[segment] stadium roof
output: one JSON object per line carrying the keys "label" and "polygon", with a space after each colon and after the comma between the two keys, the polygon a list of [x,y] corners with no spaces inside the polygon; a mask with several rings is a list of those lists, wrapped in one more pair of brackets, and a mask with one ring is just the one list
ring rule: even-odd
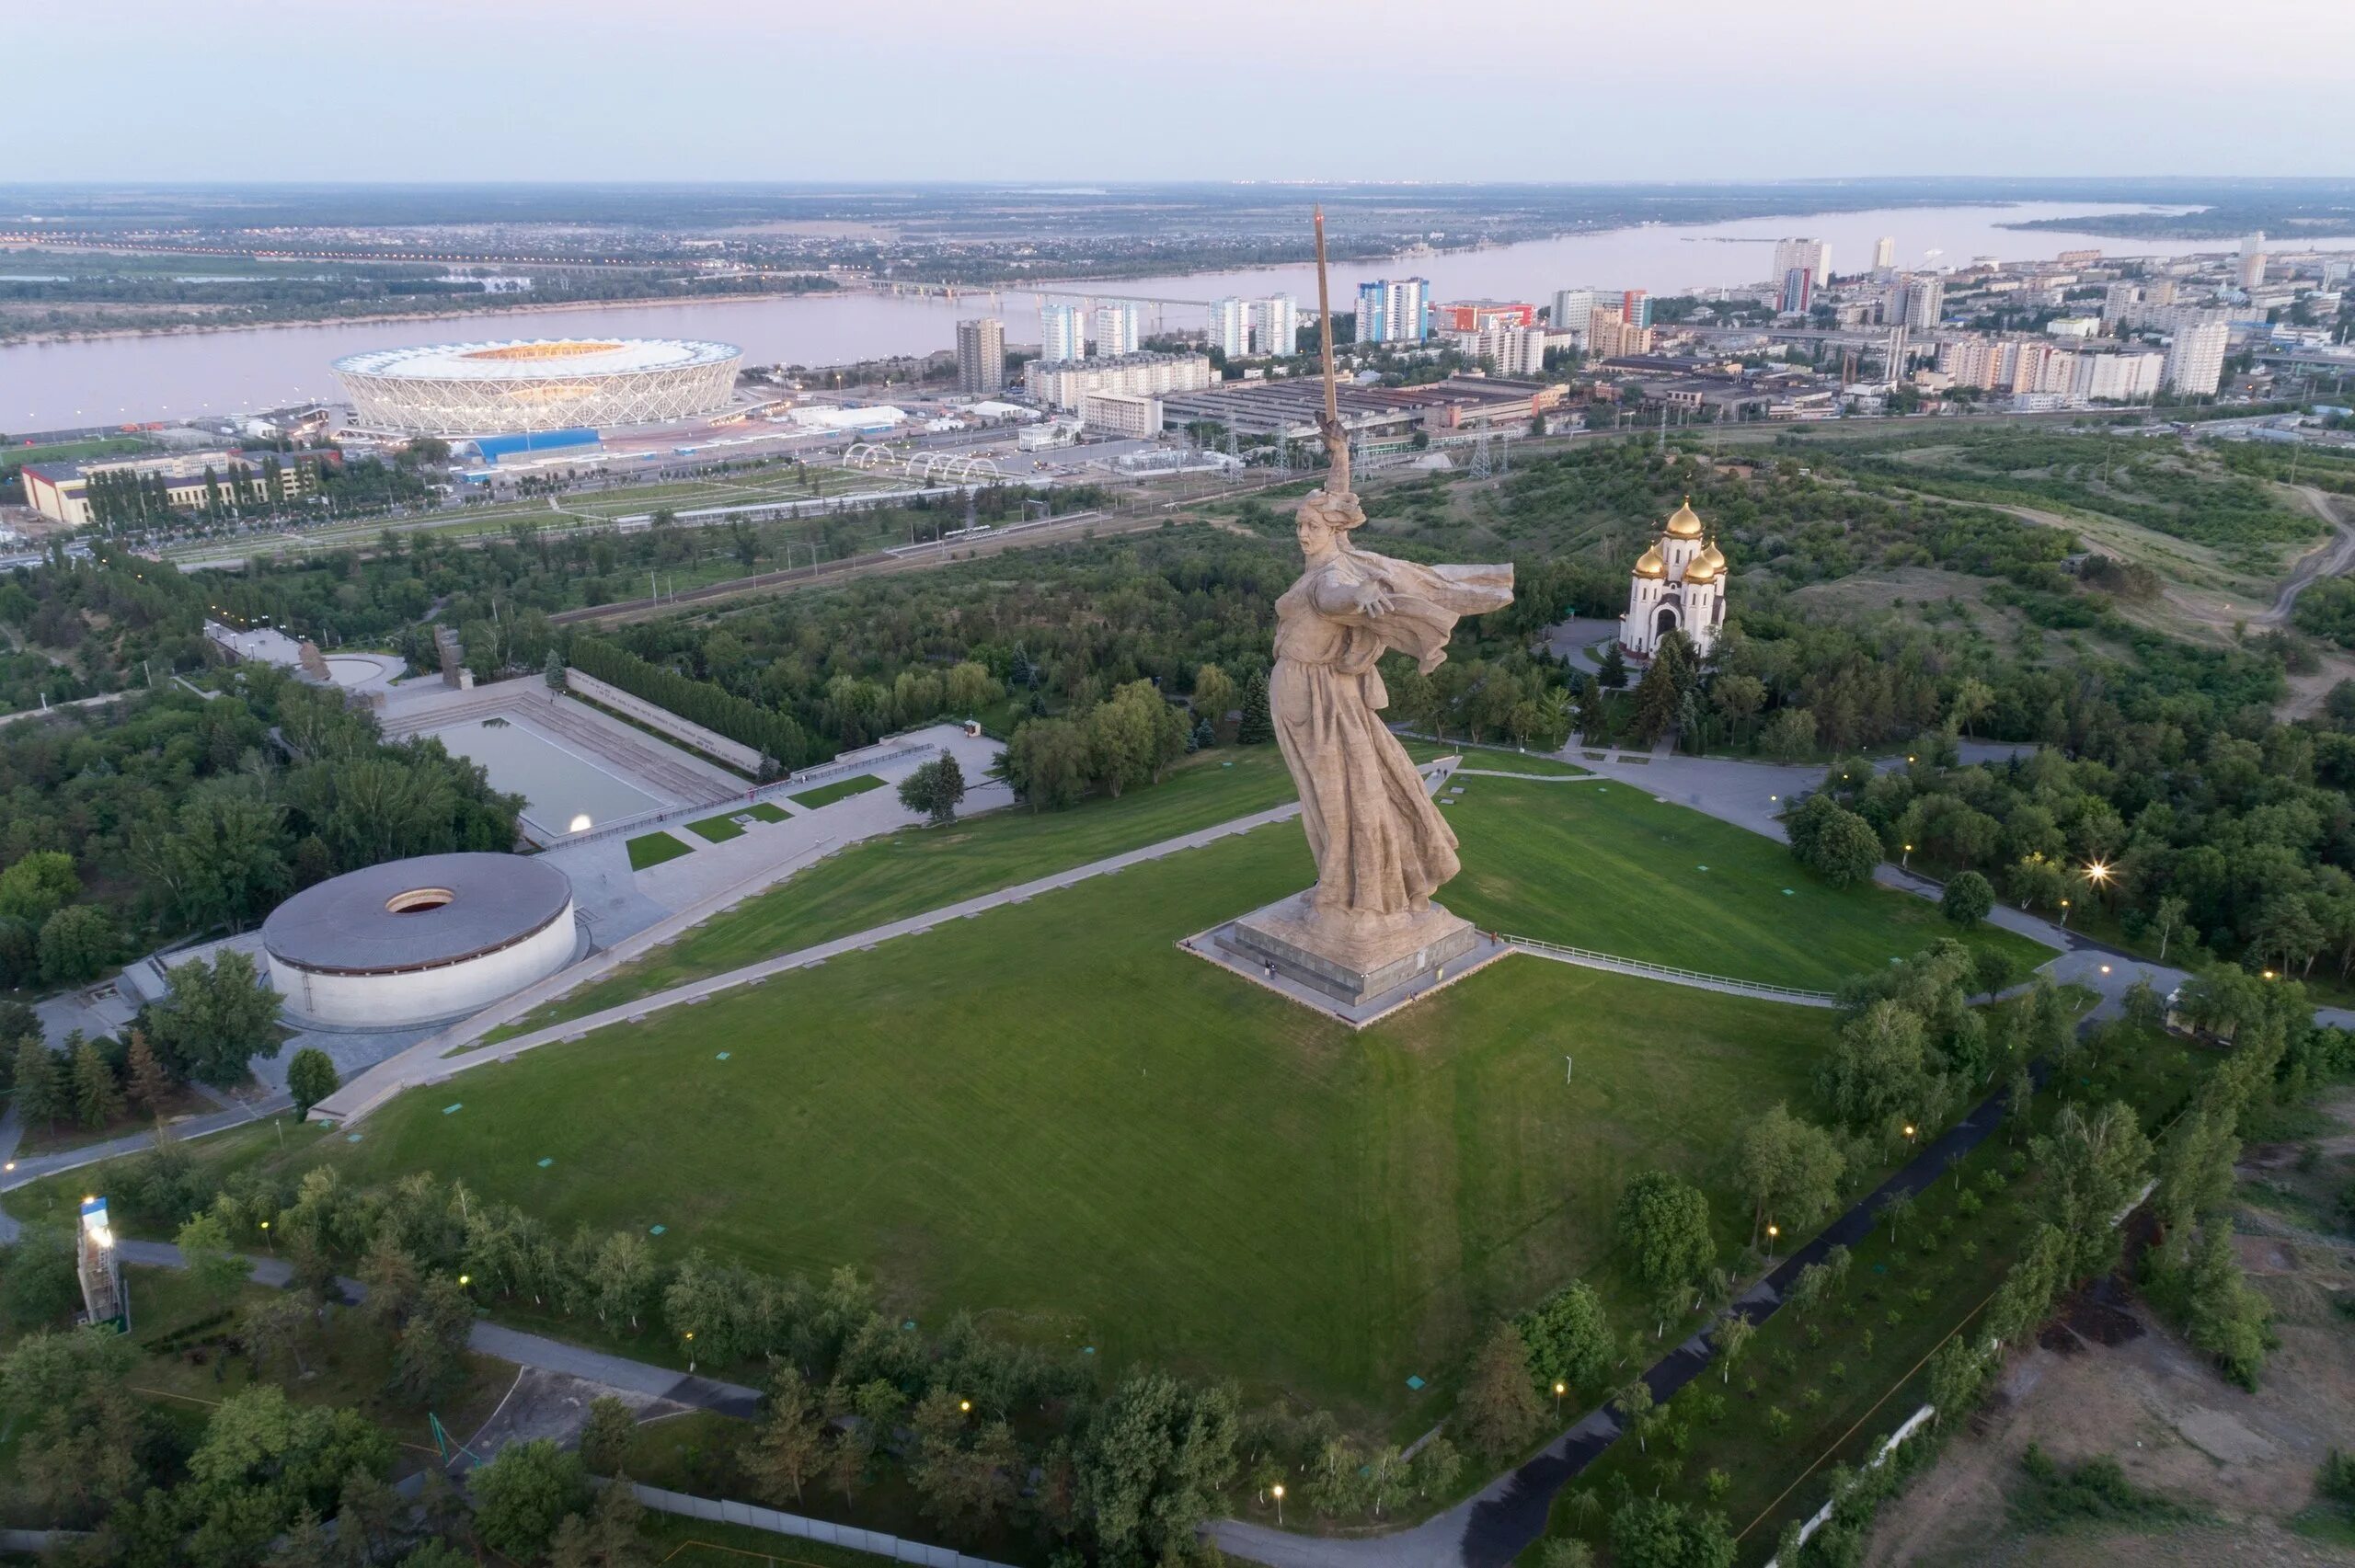
{"label": "stadium roof", "polygon": [[703,340],[594,338],[488,341],[373,350],[339,358],[331,367],[339,372],[372,376],[493,381],[531,381],[676,370],[692,366],[716,364],[739,358],[742,350],[732,345]]}

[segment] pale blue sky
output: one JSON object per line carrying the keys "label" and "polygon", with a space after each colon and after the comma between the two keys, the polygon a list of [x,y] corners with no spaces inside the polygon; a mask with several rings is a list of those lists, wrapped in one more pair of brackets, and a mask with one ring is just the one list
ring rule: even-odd
{"label": "pale blue sky", "polygon": [[0,178],[42,180],[1393,178],[1562,180],[1755,178],[1890,174],[2348,174],[2355,132],[2355,3],[2335,0],[1994,0],[1934,7],[1921,0],[1042,0],[992,6],[963,0],[383,0],[356,7],[293,0],[13,0],[0,104]]}

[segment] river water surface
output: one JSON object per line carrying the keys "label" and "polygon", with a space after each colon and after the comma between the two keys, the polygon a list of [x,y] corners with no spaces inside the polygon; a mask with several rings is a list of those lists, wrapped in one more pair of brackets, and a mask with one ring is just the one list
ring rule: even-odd
{"label": "river water surface", "polygon": [[[363,349],[489,338],[598,336],[712,338],[741,346],[749,364],[824,364],[952,348],[959,316],[1001,315],[1010,344],[1038,342],[1038,297],[1031,292],[969,293],[957,301],[859,291],[834,294],[732,301],[712,300],[422,321],[337,324],[72,340],[0,347],[0,429],[34,430],[265,408],[341,395],[328,362]],[[2228,242],[2128,240],[1999,226],[2028,219],[2148,207],[2028,203],[1897,209],[1580,234],[1472,251],[1341,265],[1335,274],[1336,308],[1347,309],[1358,280],[1415,274],[1430,279],[1434,298],[1492,297],[1545,302],[1557,287],[1645,288],[1659,296],[1764,280],[1775,238],[1799,234],[1830,241],[1836,272],[1864,270],[1879,235],[1893,235],[1900,267],[1956,266],[1985,254],[2013,260],[2048,258],[2068,249],[2098,248],[2111,255],[2173,255],[2229,249]],[[1148,307],[1148,319],[1174,328],[1201,325],[1203,303],[1225,295],[1286,292],[1313,306],[1314,269],[1295,266],[1080,283],[1097,297],[1171,302]]]}

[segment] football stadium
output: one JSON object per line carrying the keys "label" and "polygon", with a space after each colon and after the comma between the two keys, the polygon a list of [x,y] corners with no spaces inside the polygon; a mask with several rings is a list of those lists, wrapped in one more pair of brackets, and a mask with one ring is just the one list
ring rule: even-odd
{"label": "football stadium", "polygon": [[350,396],[357,424],[415,435],[458,436],[585,427],[602,429],[656,424],[697,418],[727,406],[742,351],[733,345],[700,340],[641,339],[559,339],[483,342],[368,351],[338,359],[331,367]]}

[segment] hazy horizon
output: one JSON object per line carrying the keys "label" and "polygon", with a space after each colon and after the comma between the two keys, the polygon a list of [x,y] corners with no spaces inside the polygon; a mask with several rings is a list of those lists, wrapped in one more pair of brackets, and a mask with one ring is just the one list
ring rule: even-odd
{"label": "hazy horizon", "polygon": [[1273,7],[1243,0],[1197,0],[1181,21],[1070,0],[1040,0],[1002,19],[936,0],[905,0],[883,18],[827,9],[750,16],[701,0],[669,6],[656,21],[619,0],[417,0],[351,20],[268,0],[224,0],[200,14],[156,0],[119,0],[97,25],[86,7],[31,0],[11,28],[17,70],[0,107],[0,138],[18,152],[9,174],[25,184],[1145,183],[1691,184],[1911,177],[2328,177],[2345,175],[2355,107],[2341,80],[2355,48],[2355,7],[2246,0],[2224,26],[2184,0],[1989,0],[1967,14],[1918,15],[1878,0],[1832,0],[1785,11],[1706,0],[1667,12],[1626,4],[1569,9],[1532,0],[1494,0],[1440,10],[1394,0]]}

